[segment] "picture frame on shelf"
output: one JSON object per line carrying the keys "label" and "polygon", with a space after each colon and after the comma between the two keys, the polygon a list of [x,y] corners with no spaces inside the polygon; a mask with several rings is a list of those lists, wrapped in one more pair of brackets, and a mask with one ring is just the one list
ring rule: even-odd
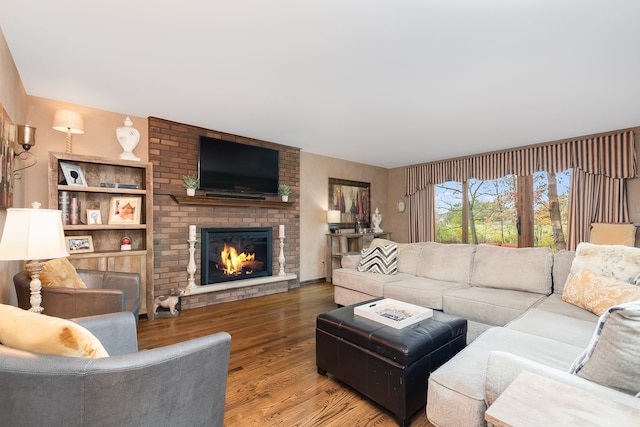
{"label": "picture frame on shelf", "polygon": [[341,229],[353,228],[357,219],[361,227],[368,228],[370,223],[371,215],[371,210],[370,183],[346,180],[333,178],[329,178],[328,193],[328,210],[336,210],[340,212],[340,221],[337,225]]}
{"label": "picture frame on shelf", "polygon": [[141,213],[142,209],[142,197],[120,196],[112,196],[110,202],[108,224],[125,224],[136,225],[140,224]]}
{"label": "picture frame on shelf", "polygon": [[86,187],[88,186],[82,169],[80,166],[71,163],[60,161],[59,164],[64,176],[66,181],[66,185],[73,186],[79,186]]}
{"label": "picture frame on shelf", "polygon": [[89,234],[85,236],[65,236],[66,246],[67,251],[71,254],[82,253],[94,252],[94,248],[92,238]]}
{"label": "picture frame on shelf", "polygon": [[98,209],[87,209],[86,212],[87,224],[90,225],[98,225],[102,224],[101,211]]}

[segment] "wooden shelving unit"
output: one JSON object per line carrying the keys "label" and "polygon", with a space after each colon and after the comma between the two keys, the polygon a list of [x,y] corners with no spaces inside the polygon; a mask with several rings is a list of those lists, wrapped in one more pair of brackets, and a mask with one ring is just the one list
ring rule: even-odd
{"label": "wooden shelving unit", "polygon": [[[153,172],[151,163],[60,153],[49,153],[49,209],[59,209],[59,192],[66,191],[72,196],[78,199],[80,206],[80,223],[75,225],[64,225],[65,236],[91,236],[94,248],[93,252],[71,254],[69,259],[76,268],[106,271],[133,272],[141,274],[140,311],[153,320],[153,299],[154,295],[153,272]],[[140,209],[140,224],[108,224],[109,208],[113,196],[140,197],[142,202]],[[82,169],[87,186],[67,185],[59,162],[68,162]],[[100,211],[103,224],[87,224],[86,209],[95,209]],[[101,187],[100,183],[136,184],[141,188],[135,189]],[[120,247],[123,235],[131,238],[131,250],[122,251]]]}

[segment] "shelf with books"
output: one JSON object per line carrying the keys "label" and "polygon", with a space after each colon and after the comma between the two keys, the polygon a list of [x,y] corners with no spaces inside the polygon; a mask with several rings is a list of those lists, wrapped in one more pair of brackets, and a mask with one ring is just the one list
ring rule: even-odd
{"label": "shelf with books", "polygon": [[73,251],[70,258],[75,267],[108,271],[137,272],[141,277],[141,313],[145,313],[152,320],[154,287],[153,280],[153,172],[151,163],[78,155],[66,153],[49,153],[49,208],[62,210],[66,238],[81,245],[81,250]]}

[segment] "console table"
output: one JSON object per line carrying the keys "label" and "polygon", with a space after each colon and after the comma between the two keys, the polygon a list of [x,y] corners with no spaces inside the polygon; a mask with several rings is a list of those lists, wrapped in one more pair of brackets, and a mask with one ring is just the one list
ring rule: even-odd
{"label": "console table", "polygon": [[552,425],[575,426],[597,425],[624,426],[637,425],[640,415],[640,410],[595,395],[588,391],[528,372],[524,370],[506,389],[487,410],[485,414],[485,420],[497,427],[517,426],[522,427],[544,427]]}
{"label": "console table", "polygon": [[332,283],[332,275],[333,269],[340,268],[341,256],[352,253],[359,253],[364,248],[368,247],[374,238],[379,238],[390,239],[391,232],[371,233],[327,233],[326,266],[326,281]]}

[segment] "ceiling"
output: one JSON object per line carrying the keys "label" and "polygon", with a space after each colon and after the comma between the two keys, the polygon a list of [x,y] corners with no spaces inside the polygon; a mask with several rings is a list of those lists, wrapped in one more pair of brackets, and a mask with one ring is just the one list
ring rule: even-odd
{"label": "ceiling", "polygon": [[640,0],[353,0],[111,0],[97,3],[84,0],[1,0],[0,24],[28,94],[143,117],[152,116],[296,147],[304,151],[388,168],[631,127],[640,125]]}

